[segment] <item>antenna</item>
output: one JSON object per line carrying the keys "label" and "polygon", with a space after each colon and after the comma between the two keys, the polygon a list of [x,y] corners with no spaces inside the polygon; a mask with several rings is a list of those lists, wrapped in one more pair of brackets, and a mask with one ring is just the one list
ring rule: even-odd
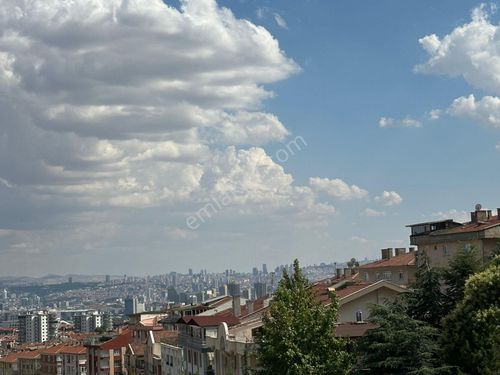
{"label": "antenna", "polygon": [[482,207],[482,205],[478,203],[477,205],[476,203],[475,210],[477,211],[481,211]]}

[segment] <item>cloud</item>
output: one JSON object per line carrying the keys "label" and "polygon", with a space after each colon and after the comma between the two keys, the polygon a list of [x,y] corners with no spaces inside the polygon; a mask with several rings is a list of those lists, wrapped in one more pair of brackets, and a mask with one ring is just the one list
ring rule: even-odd
{"label": "cloud", "polygon": [[422,37],[419,41],[422,47],[428,54],[429,58],[426,62],[416,66],[414,70],[419,73],[445,75],[452,77],[461,77],[473,86],[495,94],[500,94],[500,50],[498,46],[500,42],[500,35],[497,25],[490,22],[490,14],[495,9],[483,4],[473,10],[471,14],[471,21],[459,26],[443,37],[432,34]]}
{"label": "cloud", "polygon": [[470,221],[470,216],[468,212],[455,209],[449,209],[451,210],[435,212],[431,214],[431,217],[436,218],[440,220],[443,220],[452,219],[458,222],[466,222]]}
{"label": "cloud", "polygon": [[500,152],[500,142],[495,146],[496,150]]}
{"label": "cloud", "polygon": [[341,179],[333,179],[314,177],[309,179],[309,184],[315,191],[320,192],[324,192],[330,196],[337,198],[341,200],[345,200],[362,199],[368,197],[368,192],[355,185],[349,185]]}
{"label": "cloud", "polygon": [[422,126],[421,122],[408,116],[403,119],[395,119],[391,117],[381,117],[379,120],[378,124],[380,128],[387,128],[408,127],[413,127],[418,128],[422,127]]}
{"label": "cloud", "polygon": [[394,191],[385,191],[379,196],[375,197],[375,201],[383,204],[386,206],[393,206],[401,204],[403,201],[402,197],[399,194]]}
{"label": "cloud", "polygon": [[460,97],[454,100],[448,109],[447,112],[453,116],[472,120],[491,128],[500,129],[500,98],[491,96],[485,96],[479,100],[475,99],[474,95],[470,95],[467,97]]}
{"label": "cloud", "polygon": [[277,13],[273,13],[274,19],[278,26],[279,26],[284,29],[288,29],[288,27],[287,23],[283,17],[279,14]]}
{"label": "cloud", "polygon": [[381,217],[386,216],[386,213],[382,211],[380,211],[370,208],[366,208],[362,213],[361,215],[363,216],[370,217]]}
{"label": "cloud", "polygon": [[444,112],[440,109],[433,109],[427,113],[427,117],[432,121],[435,121],[440,119],[443,113]]}

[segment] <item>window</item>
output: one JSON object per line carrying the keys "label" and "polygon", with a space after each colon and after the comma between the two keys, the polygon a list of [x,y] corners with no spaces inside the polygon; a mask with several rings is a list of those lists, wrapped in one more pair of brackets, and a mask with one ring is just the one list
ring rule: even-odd
{"label": "window", "polygon": [[369,281],[369,276],[368,272],[364,272],[364,279],[365,281]]}
{"label": "window", "polygon": [[404,280],[404,275],[403,271],[399,271],[399,278],[400,282],[402,280]]}
{"label": "window", "polygon": [[392,272],[388,271],[385,271],[383,274],[383,278],[386,280],[391,280],[392,278]]}
{"label": "window", "polygon": [[449,252],[447,246],[443,245],[442,247],[443,255],[445,256],[449,256]]}

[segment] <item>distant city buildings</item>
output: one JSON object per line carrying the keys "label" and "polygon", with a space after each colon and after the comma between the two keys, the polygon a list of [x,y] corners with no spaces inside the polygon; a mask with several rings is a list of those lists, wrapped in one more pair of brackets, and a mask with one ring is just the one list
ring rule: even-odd
{"label": "distant city buildings", "polygon": [[140,313],[145,311],[145,304],[143,300],[141,300],[137,297],[130,297],[126,299],[125,298],[124,307],[124,315],[128,316],[128,315]]}

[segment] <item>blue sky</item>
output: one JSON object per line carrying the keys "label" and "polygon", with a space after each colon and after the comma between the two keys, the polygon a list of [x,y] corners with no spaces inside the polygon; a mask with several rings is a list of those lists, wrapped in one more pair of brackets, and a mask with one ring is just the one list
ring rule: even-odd
{"label": "blue sky", "polygon": [[[238,1],[190,0],[179,1],[109,0],[76,1],[70,4],[50,0],[36,1],[27,9],[13,0],[0,4],[0,28],[7,30],[0,38],[0,268],[1,274],[85,273],[150,274],[195,268],[248,270],[264,262],[271,267],[289,262],[297,256],[304,264],[379,257],[379,248],[409,245],[406,224],[448,217],[464,221],[476,203],[494,209],[500,205],[498,193],[500,150],[500,51],[499,17],[495,4],[466,1]],[[307,143],[284,160],[277,157],[298,136]]]}

